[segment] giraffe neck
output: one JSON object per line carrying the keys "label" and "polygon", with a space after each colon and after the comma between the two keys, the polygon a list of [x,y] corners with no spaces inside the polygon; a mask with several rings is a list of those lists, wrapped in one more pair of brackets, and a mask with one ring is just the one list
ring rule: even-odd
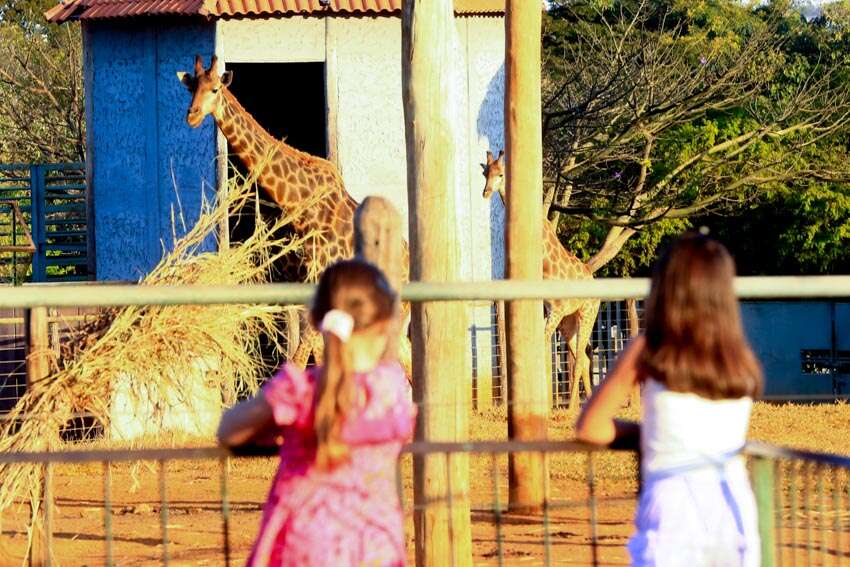
{"label": "giraffe neck", "polygon": [[[316,190],[320,189],[324,192],[334,189],[334,183],[320,183],[310,181],[325,178],[316,174],[325,174],[328,168],[336,169],[330,162],[298,150],[275,138],[258,123],[245,109],[228,89],[222,87],[222,102],[214,115],[215,121],[227,140],[231,149],[257,179],[259,184],[279,206],[292,210],[301,203],[316,196]],[[320,199],[333,198],[333,194],[320,195]]]}
{"label": "giraffe neck", "polygon": [[[543,217],[543,227],[544,257],[543,268],[545,279],[556,279],[575,278],[582,279],[592,277],[592,274],[584,262],[565,248],[561,243],[555,228],[544,212]],[[503,205],[508,208],[503,188],[497,191]]]}

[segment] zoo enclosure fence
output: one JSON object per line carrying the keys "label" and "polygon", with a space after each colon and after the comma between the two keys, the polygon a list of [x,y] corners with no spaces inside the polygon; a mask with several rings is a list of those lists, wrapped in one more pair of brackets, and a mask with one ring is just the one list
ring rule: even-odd
{"label": "zoo enclosure fence", "polygon": [[[743,449],[751,471],[758,509],[759,531],[761,542],[762,566],[843,564],[850,556],[850,458],[753,443]],[[609,564],[601,559],[606,538],[601,535],[599,518],[604,507],[617,503],[617,498],[601,496],[598,457],[609,451],[572,442],[505,442],[484,441],[464,443],[410,443],[403,450],[403,454],[438,457],[448,470],[458,455],[483,457],[488,463],[483,467],[489,473],[491,494],[484,506],[472,507],[471,514],[486,515],[492,527],[492,549],[483,554],[487,564],[510,565],[512,554],[506,552],[508,526],[516,521],[507,507],[504,489],[500,487],[499,455],[533,452],[546,456],[550,461],[556,455],[571,455],[585,461],[584,494],[555,495],[549,490],[542,510],[532,517],[526,513],[519,519],[536,528],[537,539],[528,545],[535,551],[523,553],[537,559],[536,563],[548,566],[561,564],[558,540],[564,536],[556,527],[565,522],[559,515],[570,512],[569,528],[578,529],[573,513],[587,518],[584,550],[571,550],[570,560],[592,565]],[[168,465],[176,461],[204,461],[218,464],[218,504],[215,510],[220,516],[220,547],[215,557],[228,567],[235,564],[231,535],[233,530],[231,491],[229,487],[230,463],[233,458],[254,458],[271,454],[268,449],[250,448],[241,455],[219,447],[174,449],[74,451],[50,453],[16,453],[0,455],[0,466],[39,465],[44,471],[44,502],[39,546],[43,555],[39,565],[59,564],[52,545],[55,526],[53,499],[53,470],[59,464],[101,464],[103,565],[116,565],[112,471],[117,463],[149,461],[156,463],[158,482],[159,556],[156,562],[164,566],[169,565],[176,551],[169,538],[170,502],[168,496]],[[412,505],[413,511],[435,506],[451,508],[454,502],[470,496],[457,493],[449,486],[443,497]],[[406,513],[411,512],[411,500],[403,485],[400,465],[397,471],[398,492]],[[618,500],[634,501],[634,495],[627,495]]]}
{"label": "zoo enclosure fence", "polygon": [[[751,463],[757,497],[763,548],[763,565],[795,564],[798,560],[826,562],[827,557],[837,564],[850,556],[850,458],[752,444],[744,450]],[[54,467],[60,463],[103,462],[103,529],[105,564],[113,564],[112,548],[111,467],[117,461],[154,461],[158,464],[162,547],[160,561],[169,564],[167,462],[177,459],[218,460],[220,467],[221,558],[229,565],[231,558],[230,499],[228,489],[228,464],[231,454],[217,448],[134,451],[66,451],[51,453],[13,453],[0,455],[0,464],[15,466],[40,463],[44,468],[44,499],[49,504],[42,507],[46,554],[43,563],[50,564],[50,538],[54,524],[51,480]],[[0,307],[163,305],[237,303],[303,304],[312,295],[313,287],[301,285],[269,285],[242,287],[192,287],[154,288],[111,286],[83,286],[61,289],[14,288],[0,297]],[[564,508],[585,509],[588,515],[590,564],[598,564],[600,555],[598,473],[594,460],[601,452],[572,442],[533,442],[411,443],[404,452],[422,455],[442,455],[447,468],[459,455],[482,454],[491,455],[491,477],[499,477],[495,455],[531,451],[551,457],[557,454],[583,454],[586,460],[585,498],[580,500],[548,499],[540,517],[539,547],[544,565],[554,564],[553,543],[559,536],[551,531],[551,517]],[[409,284],[402,294],[403,299],[418,301],[518,300],[548,297],[641,297],[649,290],[646,280],[598,280],[587,282],[497,282],[484,292],[475,284]],[[735,284],[740,295],[752,297],[844,297],[850,294],[850,277],[765,278],[739,278]],[[472,511],[488,513],[495,531],[494,550],[487,556],[500,565],[510,564],[505,551],[504,530],[508,516],[497,478],[488,507]],[[423,503],[419,506],[451,506],[454,496],[450,486],[443,499]]]}
{"label": "zoo enclosure fence", "polygon": [[[0,164],[0,201],[15,205],[19,213],[18,218],[5,207],[0,207],[0,267],[15,266],[7,276],[0,270],[0,284],[9,283],[17,284],[24,281],[43,282],[88,280],[92,273],[88,248],[91,241],[89,234],[87,189],[84,163],[56,163],[52,164]],[[2,248],[5,241],[21,236],[22,223],[31,236],[30,243],[35,249],[25,254]]]}

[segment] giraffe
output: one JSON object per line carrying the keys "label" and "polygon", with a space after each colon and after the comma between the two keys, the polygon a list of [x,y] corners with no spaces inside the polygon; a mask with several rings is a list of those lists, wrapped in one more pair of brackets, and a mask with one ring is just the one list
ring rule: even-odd
{"label": "giraffe", "polygon": [[[577,406],[579,389],[577,384],[581,381],[587,393],[591,393],[590,367],[591,361],[587,352],[600,304],[599,299],[568,299],[564,300],[549,300],[544,303],[547,311],[544,335],[549,342],[557,328],[568,340],[568,346],[575,363],[570,391],[569,409],[573,409]],[[551,223],[544,217],[543,228],[543,278],[557,280],[581,280],[593,278],[590,268],[578,258],[563,247]],[[483,197],[488,200],[494,192],[498,193],[502,201],[506,206],[504,176],[505,170],[504,151],[500,151],[496,159],[489,150],[486,155],[487,162],[481,164],[484,176],[486,180]]]}
{"label": "giraffe", "polygon": [[[211,115],[230,146],[274,203],[294,214],[293,230],[304,239],[302,262],[309,279],[316,279],[325,267],[336,261],[353,257],[354,231],[353,221],[357,203],[346,190],[338,168],[330,161],[302,152],[271,136],[245,109],[227,87],[233,79],[233,71],[226,71],[220,77],[217,70],[217,57],[213,55],[208,69],[204,69],[201,55],[195,55],[194,74],[179,71],[176,75],[193,96],[185,119],[192,128],[199,127],[207,115]],[[299,346],[292,361],[303,369],[311,353],[321,362],[322,344],[320,335],[308,325],[303,325]],[[405,335],[400,345],[400,356],[410,377],[410,346]],[[402,281],[409,281],[409,254],[407,243],[403,241],[402,260]]]}

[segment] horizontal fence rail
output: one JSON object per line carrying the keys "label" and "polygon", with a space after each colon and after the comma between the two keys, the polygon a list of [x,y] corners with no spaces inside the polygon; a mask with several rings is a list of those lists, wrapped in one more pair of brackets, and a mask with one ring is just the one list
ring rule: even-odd
{"label": "horizontal fence rail", "polygon": [[[185,286],[97,285],[77,286],[72,284],[59,287],[43,286],[22,287],[4,290],[0,297],[0,307],[75,306],[83,307],[110,306],[249,304],[304,304],[309,302],[314,292],[314,286],[309,284],[274,284],[235,286]],[[501,280],[482,282],[435,283],[427,282],[411,282],[402,288],[402,300],[414,302],[437,301],[476,301],[570,299],[583,298],[614,299],[643,298],[649,293],[649,279],[600,279],[591,280],[533,281]],[[735,290],[739,297],[762,298],[850,297],[850,276],[768,276],[764,277],[740,277],[735,279]]]}
{"label": "horizontal fence rail", "polygon": [[[507,532],[518,520],[534,530],[526,533],[524,545],[537,548],[536,555],[524,550],[522,558],[544,565],[559,565],[557,542],[576,533],[557,529],[565,524],[573,530],[586,518],[589,530],[583,538],[587,565],[609,564],[600,553],[612,536],[603,534],[599,521],[603,509],[633,498],[603,497],[604,481],[596,477],[601,465],[596,460],[612,449],[634,451],[632,445],[606,448],[570,441],[477,441],[456,443],[440,442],[417,442],[406,444],[402,454],[443,457],[446,467],[458,456],[478,454],[490,459],[481,465],[490,470],[493,494],[488,502],[471,510],[480,520],[491,522],[494,530],[493,550],[483,556],[499,565],[511,565],[513,556],[507,547],[515,543]],[[758,503],[762,566],[840,563],[850,556],[846,518],[850,509],[845,498],[849,484],[850,458],[753,442],[744,447],[742,454],[750,459],[755,494]],[[113,500],[115,485],[113,467],[119,463],[155,462],[156,467],[161,544],[160,565],[169,565],[171,554],[179,548],[171,538],[170,507],[187,505],[182,498],[168,499],[168,464],[177,461],[206,461],[218,465],[218,479],[209,479],[218,484],[219,500],[217,504],[207,501],[220,516],[221,547],[217,550],[226,565],[234,564],[232,536],[233,509],[230,459],[273,455],[277,452],[275,447],[246,447],[236,450],[214,447],[195,448],[90,450],[40,453],[0,453],[0,466],[41,465],[45,471],[45,498],[52,493],[52,479],[59,465],[101,464],[103,486],[101,508],[105,565],[113,565],[116,527],[114,523],[126,508]],[[495,457],[533,451],[553,457],[557,454],[581,454],[586,461],[585,490],[564,499],[564,495],[549,497],[539,516],[524,514],[512,518],[502,499],[497,478],[502,475]],[[431,506],[451,506],[454,497],[449,486],[447,494],[412,503],[415,509]],[[51,505],[41,511],[45,516],[45,529],[52,530],[56,522]],[[401,458],[397,472],[399,494],[405,503]],[[52,533],[47,532],[45,541],[52,542]]]}

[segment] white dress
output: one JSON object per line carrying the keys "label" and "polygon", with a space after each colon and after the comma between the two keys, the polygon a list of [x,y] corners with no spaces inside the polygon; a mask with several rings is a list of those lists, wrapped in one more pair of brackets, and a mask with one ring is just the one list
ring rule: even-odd
{"label": "white dress", "polygon": [[760,561],[760,546],[757,525],[757,512],[744,461],[738,454],[745,442],[752,405],[751,398],[712,400],[693,394],[673,392],[657,381],[648,379],[643,388],[641,437],[643,485],[635,520],[637,532],[628,544],[633,566],[684,567],[757,567]]}

